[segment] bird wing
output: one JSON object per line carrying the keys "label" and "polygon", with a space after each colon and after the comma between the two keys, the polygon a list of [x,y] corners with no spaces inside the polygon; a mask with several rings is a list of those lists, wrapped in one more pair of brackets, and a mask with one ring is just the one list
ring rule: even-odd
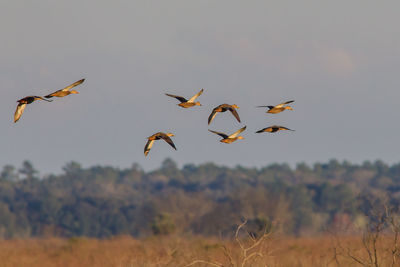
{"label": "bird wing", "polygon": [[187,101],[190,103],[195,102],[193,101],[203,93],[204,89],[201,89],[200,91]]}
{"label": "bird wing", "polygon": [[165,134],[164,134],[160,136],[162,137],[161,138],[164,140],[176,150],[177,150],[173,142],[170,137]]}
{"label": "bird wing", "polygon": [[208,126],[210,124],[213,119],[214,119],[217,114],[216,108],[214,108],[212,112],[209,116],[208,121]]}
{"label": "bird wing", "polygon": [[48,100],[40,96],[33,96],[34,98],[34,100],[43,100],[48,102],[52,102],[54,100]]}
{"label": "bird wing", "polygon": [[229,109],[234,116],[238,121],[238,122],[242,122],[240,120],[240,118],[235,108],[232,107]]}
{"label": "bird wing", "polygon": [[18,104],[14,115],[14,121],[15,123],[19,120],[22,115],[27,104]]}
{"label": "bird wing", "polygon": [[81,79],[81,80],[75,82],[60,90],[58,91],[67,91],[73,88],[74,87],[75,87],[79,85],[85,81],[85,79]]}
{"label": "bird wing", "polygon": [[269,128],[264,128],[255,132],[257,133],[261,133],[265,131],[265,130]]}
{"label": "bird wing", "polygon": [[219,132],[211,130],[209,130],[209,131],[218,135],[224,138],[224,139],[228,138],[228,135],[224,133]]}
{"label": "bird wing", "polygon": [[57,91],[56,91],[50,94],[45,96],[45,98],[51,98],[52,97],[59,92],[63,90],[59,90]]}
{"label": "bird wing", "polygon": [[45,96],[45,98],[50,98],[54,96],[54,94],[55,94],[62,91],[67,91],[79,85],[85,81],[85,79],[80,79],[82,80],[77,81],[72,84],[71,84],[64,88],[56,91],[50,94]]}
{"label": "bird wing", "polygon": [[283,107],[283,106],[293,102],[295,101],[293,100],[285,102],[279,104],[274,107],[276,108]]}
{"label": "bird wing", "polygon": [[228,137],[231,138],[235,138],[236,137],[247,128],[246,127],[245,125],[244,127],[240,129]]}
{"label": "bird wing", "polygon": [[180,96],[169,94],[166,93],[166,95],[177,99],[182,103],[187,102],[187,99],[181,96]]}
{"label": "bird wing", "polygon": [[279,127],[279,130],[285,130],[294,131],[294,130],[281,126],[276,126]]}
{"label": "bird wing", "polygon": [[144,148],[144,154],[146,157],[149,152],[154,143],[155,140],[151,140],[149,139],[146,144]]}

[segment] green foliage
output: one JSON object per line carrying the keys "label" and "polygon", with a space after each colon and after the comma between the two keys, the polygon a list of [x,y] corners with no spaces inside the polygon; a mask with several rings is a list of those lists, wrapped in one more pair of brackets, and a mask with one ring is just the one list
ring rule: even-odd
{"label": "green foliage", "polygon": [[318,233],[334,222],[335,218],[345,215],[355,222],[361,213],[367,212],[373,208],[369,199],[374,199],[375,203],[380,203],[381,196],[386,196],[391,204],[400,206],[400,164],[389,166],[380,161],[358,165],[332,160],[327,163],[317,163],[312,166],[303,163],[299,164],[293,169],[286,164],[272,164],[260,169],[240,166],[229,168],[209,163],[199,165],[189,164],[180,169],[172,159],[165,159],[160,168],[147,173],[137,164],[133,164],[131,168],[121,170],[110,166],[95,166],[84,169],[78,162],[69,162],[63,168],[64,174],[39,177],[38,172],[28,160],[17,170],[14,166],[5,165],[0,174],[0,238],[4,238],[54,235],[71,237],[76,236],[105,237],[116,235],[127,234],[140,237],[152,235],[166,235],[174,233],[190,233],[202,235],[230,236],[235,228],[244,218],[248,219],[248,231],[255,236],[261,235],[262,231],[279,230],[286,234]]}
{"label": "green foliage", "polygon": [[166,213],[162,213],[162,214],[157,215],[152,224],[151,228],[154,235],[168,235],[174,233],[176,229],[176,227],[170,214]]}
{"label": "green foliage", "polygon": [[14,166],[10,165],[5,165],[3,168],[3,169],[0,174],[0,180],[11,181],[17,181],[18,179],[18,174],[14,171],[16,171]]}
{"label": "green foliage", "polygon": [[39,172],[36,170],[35,170],[31,162],[26,160],[23,163],[22,168],[19,169],[19,173],[24,174],[26,179],[32,179],[36,178],[36,174]]}

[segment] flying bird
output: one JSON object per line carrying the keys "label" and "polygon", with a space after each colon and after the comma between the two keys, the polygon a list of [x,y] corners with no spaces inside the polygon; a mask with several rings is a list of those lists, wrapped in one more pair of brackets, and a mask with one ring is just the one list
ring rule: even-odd
{"label": "flying bird", "polygon": [[56,91],[50,94],[45,96],[45,98],[58,97],[63,97],[72,94],[79,94],[79,92],[75,90],[69,90],[79,85],[85,81],[85,79],[82,79],[62,89]]}
{"label": "flying bird", "polygon": [[265,128],[262,129],[256,132],[257,133],[268,132],[272,133],[282,130],[284,130],[295,131],[293,130],[282,126],[275,125]]}
{"label": "flying bird", "polygon": [[234,133],[228,136],[227,134],[211,130],[209,130],[209,131],[218,135],[222,137],[223,139],[220,140],[220,142],[227,143],[231,143],[239,139],[244,139],[244,137],[238,135],[246,129],[246,126],[244,126],[244,127],[240,129]]}
{"label": "flying bird", "polygon": [[176,150],[176,148],[173,142],[170,137],[174,136],[175,135],[171,133],[167,133],[159,132],[157,133],[156,133],[147,138],[148,140],[144,148],[144,155],[147,156],[154,143],[155,140],[159,140],[162,139],[168,143],[170,145]]}
{"label": "flying bird", "polygon": [[17,101],[18,103],[14,116],[14,123],[15,123],[19,120],[22,115],[27,104],[30,104],[36,100],[43,100],[48,102],[52,102],[52,100],[47,100],[40,96],[28,96],[26,97],[21,99]]}
{"label": "flying bird", "polygon": [[201,89],[200,91],[191,98],[188,100],[185,98],[184,97],[175,95],[169,94],[166,93],[166,95],[177,99],[182,103],[180,103],[176,105],[180,106],[184,108],[187,108],[195,106],[201,106],[200,102],[194,102],[196,99],[198,97],[203,93],[204,89]]}
{"label": "flying bird", "polygon": [[210,124],[217,114],[219,112],[224,112],[228,110],[232,113],[239,123],[240,121],[241,123],[240,118],[236,110],[240,108],[235,104],[231,105],[227,104],[222,104],[214,108],[209,116],[208,120],[208,124]]}
{"label": "flying bird", "polygon": [[259,107],[267,107],[270,109],[265,113],[270,113],[274,114],[279,113],[287,109],[289,110],[293,110],[293,108],[289,106],[285,106],[288,104],[294,102],[294,100],[290,100],[292,101],[286,101],[288,102],[281,103],[275,106],[256,106]]}

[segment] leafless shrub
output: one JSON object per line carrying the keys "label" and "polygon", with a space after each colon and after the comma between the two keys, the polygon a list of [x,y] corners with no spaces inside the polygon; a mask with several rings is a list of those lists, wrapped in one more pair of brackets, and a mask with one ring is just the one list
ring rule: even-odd
{"label": "leafless shrub", "polygon": [[339,238],[335,235],[335,243],[333,248],[334,252],[334,259],[339,267],[340,265],[340,256],[351,260],[363,266],[373,267],[386,266],[399,266],[398,259],[400,255],[399,245],[400,223],[400,217],[393,207],[390,208],[388,204],[384,204],[382,205],[378,205],[369,211],[367,215],[368,222],[364,228],[361,241],[362,245],[362,250],[351,249],[350,247],[344,246]]}
{"label": "leafless shrub", "polygon": [[[262,258],[266,256],[265,251],[263,250],[265,243],[269,238],[273,231],[267,231],[267,225],[262,235],[256,238],[254,235],[243,229],[247,222],[247,219],[236,228],[235,236],[235,240],[237,244],[240,248],[241,253],[242,254],[235,258],[230,249],[224,245],[222,247],[224,254],[228,261],[230,267],[245,267],[248,262],[254,262],[255,258]],[[223,267],[224,265],[218,262],[214,262],[202,260],[195,260],[184,267],[192,266],[196,264],[201,263],[213,266]],[[245,231],[246,237],[245,239],[241,238],[240,235],[241,230]]]}

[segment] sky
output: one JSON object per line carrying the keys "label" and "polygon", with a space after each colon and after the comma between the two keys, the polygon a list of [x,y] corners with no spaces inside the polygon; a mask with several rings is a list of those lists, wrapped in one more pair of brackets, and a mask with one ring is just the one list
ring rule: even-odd
{"label": "sky", "polygon": [[[20,166],[24,160],[30,160],[41,173],[59,173],[67,162],[76,161],[87,167],[98,164],[126,168],[137,162],[146,170],[157,169],[168,156],[182,166],[187,163],[200,164],[207,162],[230,166],[262,167],[272,163],[305,163],[325,162],[333,158],[358,163],[380,159],[388,163],[399,163],[399,141],[400,131],[398,103],[400,96],[400,66],[399,1],[253,1],[122,1],[86,0],[53,1],[49,0],[29,1],[1,0],[0,5],[0,88],[2,96],[0,100],[0,167],[9,164]],[[87,79],[77,89],[81,94],[56,99],[52,102],[37,101],[27,106],[21,120],[14,124],[13,117],[17,100],[29,95],[46,95],[82,78]],[[173,132],[177,152],[164,142],[157,142],[146,158],[143,152],[147,137],[158,131]],[[219,114],[208,127],[207,119],[213,108],[222,103],[237,104],[242,123],[238,123],[230,113]],[[202,88],[204,92],[198,99],[203,105],[187,109],[179,108],[177,100],[164,95],[168,93],[190,97]],[[244,126],[248,127],[242,134],[245,139],[231,144],[220,143],[217,135],[210,133],[207,129],[231,133]],[[269,115],[257,105],[273,105],[292,99],[293,110]],[[257,130],[275,124],[285,126],[296,131],[256,134]]]}

